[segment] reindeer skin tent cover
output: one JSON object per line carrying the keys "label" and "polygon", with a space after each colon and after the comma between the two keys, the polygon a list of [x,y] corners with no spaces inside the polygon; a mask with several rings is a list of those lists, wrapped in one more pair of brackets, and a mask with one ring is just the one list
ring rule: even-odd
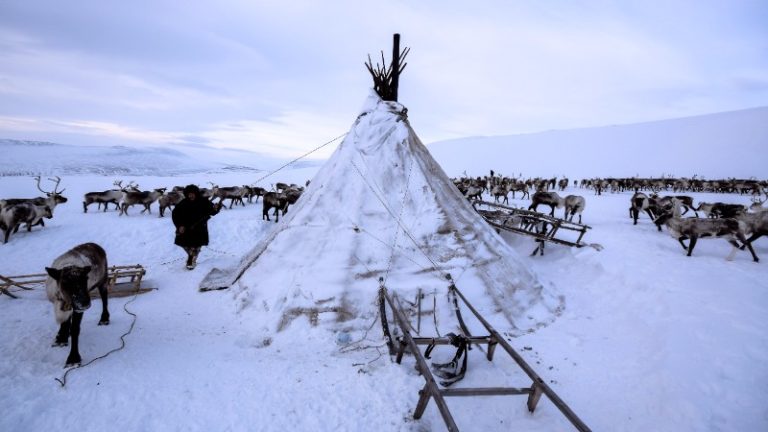
{"label": "reindeer skin tent cover", "polygon": [[405,109],[400,103],[383,101],[372,91],[362,111],[343,141],[320,170],[297,203],[235,268],[212,270],[201,283],[201,289],[233,288],[240,311],[255,309],[279,330],[290,322],[286,319],[304,313],[350,328],[354,319],[369,320],[374,313],[379,277],[384,277],[386,286],[406,299],[412,299],[418,289],[436,299],[427,298],[430,310],[434,300],[442,323],[451,331],[456,329],[446,294],[448,285],[444,275],[449,272],[460,289],[483,314],[503,316],[507,319],[495,320],[499,330],[514,334],[530,331],[552,321],[563,308],[563,299],[544,287],[524,265],[518,255],[472,208],[422,144],[408,122]]}

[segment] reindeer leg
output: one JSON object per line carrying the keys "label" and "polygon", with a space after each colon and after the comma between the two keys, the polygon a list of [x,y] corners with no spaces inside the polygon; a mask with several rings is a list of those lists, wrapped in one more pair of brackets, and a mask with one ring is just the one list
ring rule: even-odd
{"label": "reindeer leg", "polygon": [[72,344],[71,343],[70,353],[66,361],[65,366],[66,367],[72,366],[80,364],[82,360],[79,351],[79,338],[80,330],[83,314],[82,312],[73,312],[71,319],[72,323],[71,324],[70,333]]}
{"label": "reindeer leg", "polygon": [[749,239],[745,239],[743,236],[739,236],[743,244],[740,248],[742,251],[746,246],[752,255],[754,262],[759,262],[759,259],[756,254],[752,246],[752,242],[763,235],[763,233],[754,233]]}
{"label": "reindeer leg", "polygon": [[68,319],[61,323],[59,331],[56,337],[52,346],[56,347],[61,346],[67,346],[69,341],[70,333],[71,319],[72,321],[71,315]]}
{"label": "reindeer leg", "polygon": [[747,242],[746,245],[752,255],[754,263],[755,262],[759,262],[759,259],[756,254],[751,244],[751,242]]}
{"label": "reindeer leg", "polygon": [[742,240],[741,238],[743,244],[739,249],[744,250],[748,243],[749,244],[750,244],[755,240],[763,235],[762,233],[755,233],[748,239],[746,239]]}
{"label": "reindeer leg", "polygon": [[697,241],[698,237],[696,236],[692,236],[690,239],[687,256],[689,256],[690,257]]}
{"label": "reindeer leg", "polygon": [[98,323],[99,326],[104,325],[109,325],[110,315],[108,309],[108,278],[105,274],[105,279],[98,287],[99,292],[102,303],[102,311],[100,319]]}
{"label": "reindeer leg", "polygon": [[682,236],[678,238],[679,243],[680,243],[684,250],[688,251],[688,246],[687,246],[683,243],[683,239],[684,240],[689,238],[685,236]]}

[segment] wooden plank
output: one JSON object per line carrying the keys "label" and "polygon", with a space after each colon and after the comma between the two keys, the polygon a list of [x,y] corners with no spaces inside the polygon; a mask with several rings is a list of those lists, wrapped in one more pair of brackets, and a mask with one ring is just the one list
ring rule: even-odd
{"label": "wooden plank", "polygon": [[[418,345],[450,345],[451,343],[449,338],[445,337],[432,338],[422,337],[413,337],[414,342]],[[479,344],[487,344],[491,341],[489,336],[481,336],[479,337],[469,337],[468,339],[470,343]]]}
{"label": "wooden plank", "polygon": [[440,391],[443,396],[454,397],[485,396],[497,396],[520,395],[528,395],[534,392],[531,388],[493,387],[489,387],[487,388],[455,388],[441,389]]}

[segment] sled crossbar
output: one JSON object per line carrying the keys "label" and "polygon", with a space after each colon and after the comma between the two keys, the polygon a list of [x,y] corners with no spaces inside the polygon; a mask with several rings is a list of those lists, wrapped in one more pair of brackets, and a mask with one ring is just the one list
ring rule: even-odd
{"label": "sled crossbar", "polygon": [[[511,207],[485,201],[473,201],[472,206],[488,223],[496,228],[532,237],[539,241],[545,241],[557,244],[580,248],[588,245],[581,242],[590,226],[577,223],[529,210]],[[556,237],[560,230],[574,231],[579,234],[575,242]],[[497,210],[481,210],[476,207],[482,205]]]}
{"label": "sled crossbar", "polygon": [[[459,431],[445,400],[446,397],[499,396],[520,395],[527,395],[527,407],[530,412],[534,411],[543,394],[559,409],[578,431],[586,432],[590,430],[544,381],[507,342],[472,306],[455,286],[451,284],[451,288],[488,331],[489,336],[477,336],[465,335],[470,344],[480,344],[488,346],[486,358],[492,362],[496,346],[501,346],[532,380],[532,385],[528,387],[440,388],[419,346],[450,345],[450,339],[446,337],[413,337],[410,332],[411,325],[386,288],[382,286],[379,292],[380,305],[388,304],[396,322],[403,334],[398,339],[399,345],[395,362],[400,363],[407,347],[414,356],[418,370],[427,383],[419,392],[419,399],[413,414],[414,419],[421,419],[430,399],[434,399],[438,409],[449,431]],[[389,338],[388,331],[388,326],[385,326],[385,337]],[[386,317],[382,315],[382,322],[386,321]]]}
{"label": "sled crossbar", "polygon": [[[152,290],[149,288],[142,288],[142,281],[147,271],[139,264],[135,265],[109,266],[107,274],[108,282],[109,296],[118,297],[125,293],[132,294],[136,292],[142,293]],[[32,274],[12,276],[6,276],[0,275],[0,293],[5,294],[13,298],[19,298],[8,289],[14,287],[23,290],[32,290],[40,288],[44,285],[47,278],[47,274],[44,273]],[[97,291],[92,291],[91,296],[98,296]]]}

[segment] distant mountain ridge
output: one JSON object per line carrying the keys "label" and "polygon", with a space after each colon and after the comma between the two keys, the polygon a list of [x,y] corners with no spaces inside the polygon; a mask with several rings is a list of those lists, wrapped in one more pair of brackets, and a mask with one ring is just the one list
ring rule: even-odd
{"label": "distant mountain ridge", "polygon": [[460,176],[464,171],[473,176],[488,174],[491,169],[503,175],[533,177],[567,176],[571,178],[649,176],[668,175],[690,177],[694,175],[708,178],[749,177],[768,178],[768,107],[756,108],[698,116],[622,125],[565,130],[556,130],[537,133],[505,136],[471,137],[434,142],[427,147],[449,176]]}
{"label": "distant mountain ridge", "polygon": [[[245,150],[227,149],[217,149],[203,146],[192,148],[178,146],[158,147],[98,146],[85,146],[71,145],[42,141],[0,139],[0,176],[53,175],[130,175],[173,176],[209,172],[261,171],[284,164],[283,160],[269,157]],[[319,163],[314,161],[301,161],[291,165],[295,167],[306,167]]]}

